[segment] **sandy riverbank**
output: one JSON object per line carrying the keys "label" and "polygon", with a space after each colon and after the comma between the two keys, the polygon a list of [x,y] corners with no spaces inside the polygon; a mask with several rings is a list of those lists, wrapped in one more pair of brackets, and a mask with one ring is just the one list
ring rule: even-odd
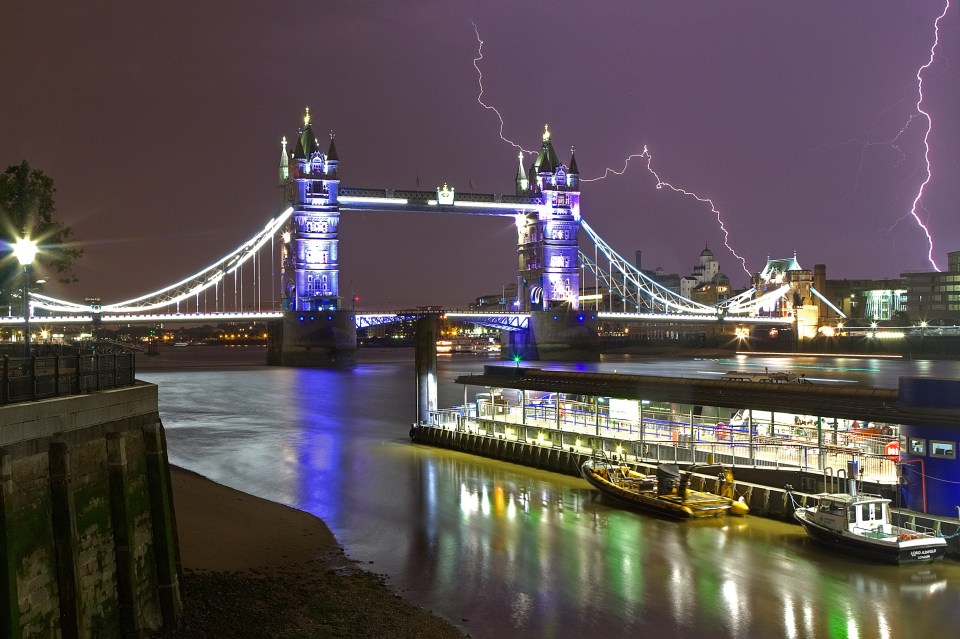
{"label": "sandy riverbank", "polygon": [[292,637],[403,637],[443,638],[464,636],[455,626],[408,602],[388,589],[380,576],[362,569],[346,557],[325,523],[312,515],[228,488],[189,471],[174,467],[171,472],[184,578],[182,588],[184,607],[184,627],[180,632],[164,632],[157,637],[199,638]]}

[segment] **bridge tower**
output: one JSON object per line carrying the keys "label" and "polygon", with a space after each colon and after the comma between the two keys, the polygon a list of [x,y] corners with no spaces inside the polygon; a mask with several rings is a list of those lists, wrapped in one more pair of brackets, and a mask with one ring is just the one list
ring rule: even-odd
{"label": "bridge tower", "polygon": [[516,308],[531,314],[529,331],[507,334],[507,355],[528,359],[551,359],[582,360],[599,358],[599,341],[595,328],[595,314],[579,312],[580,273],[578,257],[578,234],[580,227],[580,176],[573,148],[568,166],[562,165],[552,144],[549,128],[545,126],[540,149],[529,169],[524,169],[521,152],[516,180],[518,196],[538,196],[543,204],[538,211],[517,214],[518,243],[518,279]]}
{"label": "bridge tower", "polygon": [[549,129],[545,126],[540,149],[528,172],[524,172],[522,152],[517,177],[517,195],[539,195],[544,205],[540,211],[521,214],[517,219],[519,268],[518,273],[518,301],[522,311],[542,311],[562,306],[576,311],[579,306],[578,232],[580,225],[580,178],[573,149],[568,167],[560,163],[551,141]]}
{"label": "bridge tower", "polygon": [[324,365],[354,360],[356,347],[355,315],[351,310],[344,310],[339,292],[339,207],[337,203],[339,184],[339,159],[332,131],[326,153],[322,152],[307,107],[303,120],[303,125],[298,131],[293,152],[288,151],[286,137],[282,143],[283,147],[278,173],[281,208],[293,207],[293,212],[283,232],[281,275],[281,300],[284,318],[267,356],[271,364],[299,366]]}

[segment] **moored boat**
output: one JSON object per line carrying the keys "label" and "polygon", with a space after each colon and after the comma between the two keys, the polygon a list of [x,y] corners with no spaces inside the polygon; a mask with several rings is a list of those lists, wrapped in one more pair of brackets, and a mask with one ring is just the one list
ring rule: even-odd
{"label": "moored boat", "polygon": [[811,538],[825,545],[845,552],[854,553],[866,559],[893,564],[926,563],[942,560],[946,554],[947,544],[944,538],[920,527],[906,527],[893,525],[889,506],[890,500],[877,495],[837,493],[815,495],[819,501],[815,506],[800,507],[795,510],[794,516]]}
{"label": "moored boat", "polygon": [[730,494],[721,495],[688,489],[688,473],[683,472],[674,464],[663,464],[658,467],[656,475],[644,475],[625,466],[597,460],[586,460],[580,468],[582,476],[603,494],[623,504],[675,518],[697,518],[720,517],[728,514],[745,515],[749,509],[745,502],[733,498],[732,473],[724,472],[724,485]]}

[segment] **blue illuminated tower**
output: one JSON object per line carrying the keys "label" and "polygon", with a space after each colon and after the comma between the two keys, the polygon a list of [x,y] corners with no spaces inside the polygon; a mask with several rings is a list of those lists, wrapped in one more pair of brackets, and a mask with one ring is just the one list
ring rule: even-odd
{"label": "blue illuminated tower", "polygon": [[327,153],[322,153],[311,124],[309,109],[307,107],[303,126],[298,132],[294,152],[288,156],[285,138],[279,172],[280,185],[284,206],[292,206],[294,211],[285,229],[284,236],[281,276],[282,308],[287,311],[332,311],[340,308],[339,287],[339,257],[338,240],[339,208],[336,202],[339,183],[338,168],[339,162],[332,133]]}
{"label": "blue illuminated tower", "polygon": [[278,173],[282,210],[292,206],[293,211],[284,229],[281,271],[282,322],[272,326],[268,349],[268,363],[289,366],[339,366],[354,362],[356,349],[356,317],[348,305],[342,305],[339,293],[339,253],[338,232],[340,213],[337,201],[339,188],[339,160],[332,132],[327,152],[323,153],[311,125],[310,114],[307,109],[292,152],[288,152],[285,137]]}
{"label": "blue illuminated tower", "polygon": [[580,225],[580,178],[573,150],[569,166],[564,166],[558,159],[550,138],[550,131],[545,126],[541,147],[527,174],[523,170],[521,153],[517,181],[517,195],[540,195],[543,205],[540,211],[518,215],[518,300],[522,310],[544,310],[564,306],[572,310],[579,307],[578,233]]}

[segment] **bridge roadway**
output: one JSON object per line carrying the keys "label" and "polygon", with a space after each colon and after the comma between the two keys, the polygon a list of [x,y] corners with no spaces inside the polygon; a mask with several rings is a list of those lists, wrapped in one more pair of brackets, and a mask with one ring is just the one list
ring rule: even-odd
{"label": "bridge roadway", "polygon": [[455,193],[452,189],[445,194],[441,189],[431,191],[380,189],[370,189],[342,187],[338,190],[337,203],[341,211],[377,211],[433,213],[440,212],[493,216],[513,216],[523,212],[532,212],[544,209],[544,205],[540,196],[516,196],[495,194]]}
{"label": "bridge roadway", "polygon": [[[438,314],[449,320],[477,324],[508,331],[524,330],[529,326],[530,313],[482,313],[430,311],[413,309],[386,313],[356,313],[356,328],[364,328],[418,317],[428,313]],[[244,312],[130,314],[104,314],[99,318],[100,324],[134,324],[226,322],[241,321],[258,321],[269,322],[280,321],[284,313],[280,311],[250,311]],[[790,325],[793,319],[788,317],[722,317],[711,315],[693,315],[638,313],[618,313],[596,312],[597,320],[634,323],[679,322],[687,323],[727,321],[744,324]],[[35,315],[30,318],[31,323],[45,324],[93,324],[94,316],[90,313],[65,315]],[[0,320],[0,326],[21,326],[24,322],[23,316],[2,316]],[[315,311],[306,315],[322,316],[324,311]]]}

